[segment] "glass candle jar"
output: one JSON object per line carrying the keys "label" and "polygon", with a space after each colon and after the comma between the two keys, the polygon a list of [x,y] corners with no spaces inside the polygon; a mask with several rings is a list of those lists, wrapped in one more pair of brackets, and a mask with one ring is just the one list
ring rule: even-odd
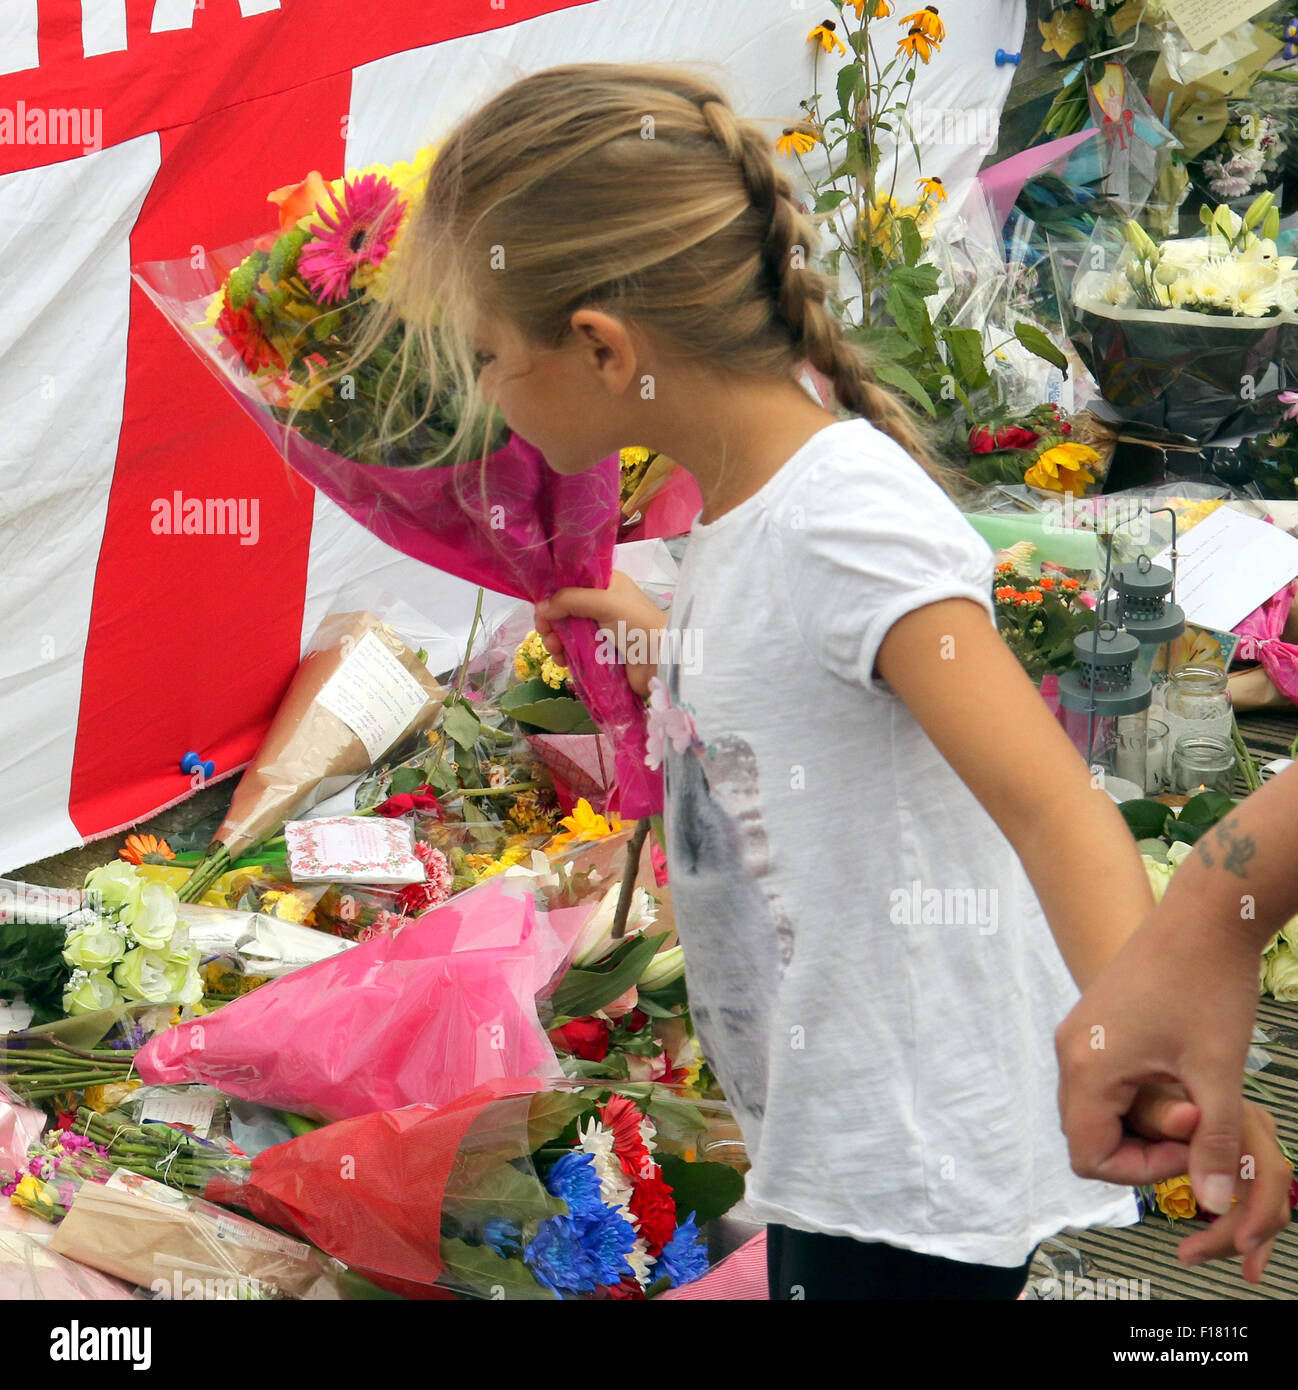
{"label": "glass candle jar", "polygon": [[1144,789],[1146,796],[1155,796],[1168,790],[1169,727],[1160,719],[1150,717],[1147,724],[1146,743],[1146,768]]}
{"label": "glass candle jar", "polygon": [[1210,735],[1181,735],[1176,742],[1172,760],[1174,789],[1185,796],[1192,796],[1204,790],[1214,790],[1230,794],[1236,774],[1236,754],[1230,741]]}
{"label": "glass candle jar", "polygon": [[1172,749],[1183,736],[1209,736],[1230,742],[1232,737],[1232,710],[1225,670],[1205,663],[1175,666],[1164,689],[1164,710],[1162,715],[1169,727]]}

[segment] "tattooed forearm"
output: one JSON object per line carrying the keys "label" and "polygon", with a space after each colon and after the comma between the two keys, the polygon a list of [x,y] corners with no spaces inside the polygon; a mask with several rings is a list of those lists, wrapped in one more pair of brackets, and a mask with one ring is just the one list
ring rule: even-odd
{"label": "tattooed forearm", "polygon": [[1216,827],[1216,839],[1219,847],[1223,852],[1223,868],[1234,875],[1241,878],[1247,877],[1247,866],[1256,853],[1255,843],[1250,835],[1238,835],[1223,822]]}
{"label": "tattooed forearm", "polygon": [[1205,836],[1198,841],[1197,848],[1200,857],[1203,861],[1206,867],[1210,868],[1214,866],[1215,862],[1215,858],[1210,849]]}

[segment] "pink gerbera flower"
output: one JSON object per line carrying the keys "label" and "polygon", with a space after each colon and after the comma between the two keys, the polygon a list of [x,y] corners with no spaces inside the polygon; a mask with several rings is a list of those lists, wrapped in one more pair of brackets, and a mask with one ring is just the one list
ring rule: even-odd
{"label": "pink gerbera flower", "polygon": [[391,183],[380,175],[368,174],[344,183],[342,199],[330,188],[331,210],[319,205],[316,212],[323,226],[303,248],[298,260],[298,270],[322,304],[340,302],[348,296],[354,274],[365,265],[379,266],[389,253],[405,213],[405,202]]}

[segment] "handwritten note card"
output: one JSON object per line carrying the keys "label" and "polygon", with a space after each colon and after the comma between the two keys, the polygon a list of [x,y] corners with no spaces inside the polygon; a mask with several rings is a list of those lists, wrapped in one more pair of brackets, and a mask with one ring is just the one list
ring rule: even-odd
{"label": "handwritten note card", "polygon": [[1248,21],[1267,7],[1270,0],[1169,0],[1167,10],[1192,47],[1203,50],[1220,37]]}

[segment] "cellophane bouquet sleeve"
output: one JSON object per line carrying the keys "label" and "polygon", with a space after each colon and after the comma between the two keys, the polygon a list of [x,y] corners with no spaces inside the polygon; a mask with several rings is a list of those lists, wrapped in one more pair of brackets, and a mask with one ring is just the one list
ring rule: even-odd
{"label": "cellophane bouquet sleeve", "polygon": [[216,1199],[242,1206],[260,1219],[293,1231],[382,1286],[411,1296],[522,1300],[639,1299],[700,1279],[710,1268],[704,1226],[729,1210],[742,1194],[743,1176],[730,1164],[698,1160],[701,1143],[722,1106],[655,1085],[602,1086],[503,1078],[440,1107],[419,1105],[354,1117],[266,1150],[254,1159],[245,1183],[211,1192]]}
{"label": "cellophane bouquet sleeve", "polygon": [[[340,410],[323,378],[346,357],[349,332],[377,287],[380,253],[397,240],[420,194],[419,170],[428,164],[422,152],[413,169],[376,169],[327,187],[316,173],[281,203],[280,229],[198,257],[145,263],[132,267],[135,280],[262,429],[292,467],[380,539],[403,553],[463,579],[535,603],[563,586],[604,587],[609,581],[619,520],[620,464],[616,455],[578,476],[555,474],[535,447],[493,425],[479,430],[481,447],[436,467],[426,464],[454,432],[460,403],[449,397],[435,401],[426,424],[400,452],[386,451],[379,462],[363,461],[383,397],[380,362],[392,360],[389,343],[357,370],[348,408]],[[623,667],[601,659],[596,626],[589,619],[567,619],[559,624],[580,696],[617,747],[620,810],[627,816],[653,815],[661,809],[661,777],[645,767],[644,707],[631,690]],[[361,196],[362,189],[389,197],[398,212],[368,262],[344,285],[331,287],[317,277],[311,257],[323,242],[321,212],[346,215],[347,200]]]}

